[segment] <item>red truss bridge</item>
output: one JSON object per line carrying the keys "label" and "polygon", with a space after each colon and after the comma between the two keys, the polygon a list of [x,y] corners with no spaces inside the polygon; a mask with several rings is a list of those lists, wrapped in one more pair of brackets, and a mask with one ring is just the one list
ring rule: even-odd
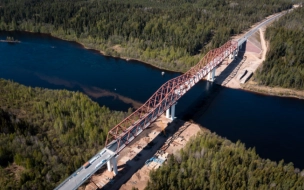
{"label": "red truss bridge", "polygon": [[238,42],[229,41],[222,46],[216,49],[209,51],[197,64],[184,74],[168,81],[159,88],[143,105],[109,131],[107,137],[106,144],[106,148],[116,153],[120,152],[124,147],[128,144],[146,128],[162,114],[171,107],[171,118],[174,119],[175,104],[179,98],[180,98],[198,82],[209,73],[212,74],[211,80],[213,80],[215,72],[215,68],[227,57],[230,55],[233,60],[238,50]]}

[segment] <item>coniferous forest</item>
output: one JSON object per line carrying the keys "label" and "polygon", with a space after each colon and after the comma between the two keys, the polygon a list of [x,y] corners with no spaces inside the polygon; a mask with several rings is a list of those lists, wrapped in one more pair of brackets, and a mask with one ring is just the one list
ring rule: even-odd
{"label": "coniferous forest", "polygon": [[304,189],[304,171],[294,167],[292,163],[286,164],[282,161],[278,163],[269,160],[262,159],[256,154],[255,149],[246,149],[244,145],[240,142],[234,143],[226,139],[220,137],[215,134],[204,132],[188,142],[186,146],[176,155],[169,157],[168,161],[160,168],[150,173],[150,180],[145,190],[161,190],[163,189],[170,190],[225,190],[229,189],[234,190],[240,189],[247,190],[269,190],[273,189],[290,190],[300,190]]}
{"label": "coniferous forest", "polygon": [[298,8],[283,17],[277,22],[275,22],[272,26],[267,28],[266,33],[266,38],[270,42],[269,46],[270,46],[269,50],[267,53],[266,59],[262,66],[258,71],[256,77],[259,83],[264,85],[271,86],[278,86],[288,88],[292,88],[297,89],[304,90],[304,8]]}
{"label": "coniferous forest", "polygon": [[71,174],[96,153],[103,148],[108,130],[124,118],[129,113],[111,111],[107,108],[101,107],[84,94],[77,92],[71,92],[64,90],[50,90],[38,88],[25,87],[16,83],[0,79],[0,179],[1,189],[53,189],[62,180]]}
{"label": "coniferous forest", "polygon": [[[244,0],[226,1],[204,0],[61,0],[0,0],[0,30],[13,30],[48,33],[63,39],[77,41],[90,48],[101,50],[107,55],[134,58],[171,70],[184,71],[193,66],[209,50],[223,44],[231,37],[271,14],[287,9],[291,7],[291,0]],[[116,112],[100,106],[81,93],[62,90],[51,90],[27,87],[13,82],[0,79],[0,189],[52,189],[79,167],[89,158],[103,147],[108,130],[125,117],[128,113]],[[207,135],[205,140],[195,139],[196,145],[190,145],[177,157],[172,157],[164,167],[152,174],[151,182],[147,188],[172,189],[198,189],[208,187],[216,190],[219,184],[221,189],[233,189],[237,186],[260,187],[262,189],[267,187],[287,189],[292,186],[303,185],[302,177],[303,173],[289,165],[279,164],[258,158],[253,150],[247,151],[239,142],[235,145],[214,135]],[[275,34],[268,31],[267,35],[270,40],[274,39]],[[294,60],[291,65],[295,67],[298,62]],[[295,11],[287,16],[300,13]],[[167,176],[159,180],[157,176]],[[286,33],[292,34],[286,28]],[[261,83],[268,80],[261,79]],[[297,47],[293,51],[298,52]],[[286,184],[281,182],[285,179]]]}
{"label": "coniferous forest", "polygon": [[88,47],[101,50],[107,55],[133,58],[148,62],[156,66],[178,71],[185,71],[195,64],[209,50],[224,44],[232,36],[239,33],[269,15],[292,7],[291,0],[236,0],[232,1],[198,0],[83,0],[0,0],[0,30],[16,30],[49,33],[60,38],[81,42]]}

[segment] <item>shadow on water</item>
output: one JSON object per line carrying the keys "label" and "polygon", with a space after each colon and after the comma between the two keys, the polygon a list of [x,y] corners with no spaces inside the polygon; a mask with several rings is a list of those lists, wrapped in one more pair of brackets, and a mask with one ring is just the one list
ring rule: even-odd
{"label": "shadow on water", "polygon": [[[221,84],[230,76],[237,66],[241,63],[244,58],[244,51],[246,47],[246,42],[245,42],[240,49],[235,59],[226,67],[224,71],[220,73],[220,75],[216,77],[214,82],[204,81],[205,84],[206,82],[206,86],[205,93],[200,95],[197,99],[196,101],[192,102],[188,109],[184,113],[184,115],[180,117],[186,121],[189,120],[194,120],[200,117],[208,108],[212,102],[217,96],[223,87],[217,84]],[[223,61],[223,63],[224,63],[228,61]]]}
{"label": "shadow on water", "polygon": [[[243,43],[243,44],[234,60],[226,67],[224,71],[220,73],[220,75],[216,77],[214,82],[217,84],[223,84],[224,81],[229,79],[229,78],[233,73],[238,66],[240,64],[241,64],[244,59],[246,59],[246,57],[244,57],[246,45],[246,41],[245,43]],[[222,64],[225,64],[225,62],[227,63],[227,61],[225,61],[224,60]],[[228,57],[227,59],[229,59]]]}

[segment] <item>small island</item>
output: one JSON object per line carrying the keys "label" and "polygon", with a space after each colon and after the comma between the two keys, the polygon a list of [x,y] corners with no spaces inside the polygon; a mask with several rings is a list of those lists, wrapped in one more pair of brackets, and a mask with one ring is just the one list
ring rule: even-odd
{"label": "small island", "polygon": [[14,43],[19,43],[21,42],[16,39],[14,39],[14,37],[7,36],[6,40],[0,40],[1,42]]}

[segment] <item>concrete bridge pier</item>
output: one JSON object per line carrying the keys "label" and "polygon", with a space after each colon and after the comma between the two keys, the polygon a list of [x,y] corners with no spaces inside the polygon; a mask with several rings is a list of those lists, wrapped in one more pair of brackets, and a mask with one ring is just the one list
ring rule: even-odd
{"label": "concrete bridge pier", "polygon": [[211,70],[208,74],[207,80],[211,82],[213,82],[215,78],[215,74],[216,68],[215,66],[212,70],[212,72]]}
{"label": "concrete bridge pier", "polygon": [[233,51],[230,55],[230,59],[233,60],[234,60],[236,52],[237,51]]}
{"label": "concrete bridge pier", "polygon": [[245,40],[245,41],[241,43],[238,47],[238,51],[240,51],[240,49],[242,49],[243,44],[246,43],[247,40]]}
{"label": "concrete bridge pier", "polygon": [[173,121],[175,118],[175,107],[177,103],[178,102],[174,103],[171,107],[171,120]]}
{"label": "concrete bridge pier", "polygon": [[118,172],[117,167],[117,162],[116,157],[112,157],[111,159],[107,161],[107,167],[108,171],[112,171],[113,168],[114,177],[116,175],[117,175]]}
{"label": "concrete bridge pier", "polygon": [[112,166],[111,159],[107,161],[107,167],[108,171],[112,171]]}
{"label": "concrete bridge pier", "polygon": [[111,161],[113,166],[113,170],[114,176],[116,176],[118,172],[117,167],[117,161],[116,157],[114,157],[110,160],[113,160]]}
{"label": "concrete bridge pier", "polygon": [[166,111],[166,118],[170,118],[170,109],[169,107]]}

